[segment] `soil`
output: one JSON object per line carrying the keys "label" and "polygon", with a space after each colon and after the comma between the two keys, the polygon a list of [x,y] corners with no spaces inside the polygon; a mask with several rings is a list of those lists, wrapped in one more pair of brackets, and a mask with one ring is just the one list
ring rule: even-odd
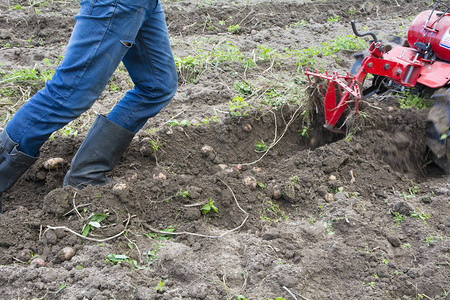
{"label": "soil", "polygon": [[[223,61],[192,74],[180,72],[180,86],[172,102],[138,133],[116,168],[108,174],[112,181],[105,186],[89,186],[82,190],[61,186],[71,160],[97,113],[107,113],[132,84],[125,71],[119,68],[97,103],[64,133],[59,132],[42,147],[40,160],[3,196],[4,213],[0,217],[0,291],[2,299],[245,299],[446,299],[449,290],[450,177],[426,162],[425,130],[427,110],[401,109],[396,97],[368,98],[351,132],[341,135],[328,132],[314,112],[308,135],[302,135],[306,121],[298,116],[303,107],[288,102],[281,106],[257,106],[259,96],[246,98],[253,107],[246,116],[231,116],[228,103],[236,94],[235,81],[257,82],[265,79],[267,89],[292,82],[300,97],[306,97],[307,80],[293,60],[278,64],[269,59],[247,69],[239,63]],[[418,12],[427,9],[426,1],[411,0],[337,1],[180,1],[163,1],[175,56],[184,57],[197,54],[200,48],[231,42],[248,56],[261,44],[277,51],[309,48],[343,35],[352,34],[349,20],[353,18],[362,29],[365,25],[383,39],[389,34],[405,35],[409,23]],[[10,1],[0,3],[0,61],[4,70],[34,68],[40,72],[55,68],[69,38],[79,6],[77,1],[42,1],[30,7],[30,1]],[[341,51],[331,56],[317,57],[316,67],[329,70],[350,71],[353,51]],[[24,100],[43,86],[43,82],[20,82],[19,88],[3,81],[1,88],[19,90]],[[100,213],[108,215],[99,228],[91,227],[87,239],[79,236],[86,224]],[[46,170],[43,164],[52,158],[63,158],[57,169]],[[17,102],[0,106],[3,116],[17,108],[24,101]],[[255,151],[255,143],[261,141],[272,146],[267,153]],[[211,211],[202,213],[202,207],[211,203]],[[232,24],[239,24],[239,31],[228,30]]]}

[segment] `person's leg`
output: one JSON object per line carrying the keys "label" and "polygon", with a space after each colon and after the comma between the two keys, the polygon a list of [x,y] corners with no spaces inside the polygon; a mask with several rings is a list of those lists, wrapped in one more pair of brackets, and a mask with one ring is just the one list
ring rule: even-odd
{"label": "person's leg", "polygon": [[151,117],[155,115],[165,106],[169,103],[177,88],[177,73],[171,50],[164,14],[159,4],[154,11],[147,17],[134,40],[126,41],[130,48],[125,56],[123,61],[135,85],[113,109],[107,118],[99,116],[87,136],[85,140],[72,161],[71,168],[65,177],[63,186],[70,185],[78,188],[82,188],[89,184],[94,185],[104,184],[108,182],[105,172],[110,171],[117,163],[131,141],[134,135],[145,123]]}
{"label": "person's leg", "polygon": [[83,0],[81,4],[80,13],[76,17],[76,23],[63,60],[51,80],[47,82],[46,87],[35,95],[25,104],[18,111],[7,125],[6,130],[10,137],[17,143],[20,150],[32,156],[36,155],[42,145],[54,131],[58,130],[90,108],[105,87],[114,71],[129,49],[123,41],[133,41],[148,13],[153,1],[153,8],[158,0],[146,1],[132,1],[146,3],[138,7],[136,3],[123,5],[122,1],[112,0],[99,0],[95,1]]}
{"label": "person's leg", "polygon": [[176,91],[178,78],[175,64],[171,49],[168,32],[163,9],[159,3],[153,13],[147,18],[137,34],[134,45],[129,50],[125,56],[123,62],[127,69],[136,87],[132,90],[128,91],[124,97],[112,110],[107,117],[111,121],[135,133],[144,126],[147,120],[155,115],[170,102]]}
{"label": "person's leg", "polygon": [[[76,23],[63,60],[51,80],[47,82],[45,88],[32,97],[27,103],[22,106],[9,122],[2,137],[1,143],[7,138],[14,142],[13,150],[25,155],[15,156],[16,160],[22,157],[23,161],[29,162],[26,157],[36,157],[42,145],[54,131],[59,129],[88,109],[93,103],[103,90],[114,71],[129,49],[127,43],[133,43],[139,30],[149,14],[155,9],[158,0],[81,0],[80,14],[76,16]],[[7,158],[0,160],[0,195],[10,187],[31,164],[27,164],[27,168],[18,168],[13,181],[10,177],[11,160]],[[3,156],[10,156],[10,152],[2,149]]]}

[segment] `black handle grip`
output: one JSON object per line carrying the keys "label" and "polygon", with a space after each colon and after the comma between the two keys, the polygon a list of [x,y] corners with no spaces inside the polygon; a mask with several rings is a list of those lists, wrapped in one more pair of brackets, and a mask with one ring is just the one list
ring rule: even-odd
{"label": "black handle grip", "polygon": [[355,35],[359,37],[363,37],[369,35],[373,38],[374,42],[378,42],[378,39],[374,32],[367,32],[359,33],[356,28],[355,22],[353,19],[351,22],[352,29]]}

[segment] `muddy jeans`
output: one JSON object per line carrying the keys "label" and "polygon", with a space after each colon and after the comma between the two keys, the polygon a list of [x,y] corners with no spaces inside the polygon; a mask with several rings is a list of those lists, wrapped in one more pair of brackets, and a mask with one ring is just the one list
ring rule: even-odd
{"label": "muddy jeans", "polygon": [[32,157],[36,155],[42,145],[54,131],[58,130],[90,108],[101,93],[121,61],[124,63],[135,86],[114,107],[107,118],[118,125],[135,133],[153,116],[169,103],[177,88],[177,73],[170,45],[164,13],[158,0],[82,0],[79,14],[75,17],[76,23],[63,60],[51,80],[47,82],[45,87],[25,103],[13,117],[5,129],[12,140],[19,144],[19,149]]}

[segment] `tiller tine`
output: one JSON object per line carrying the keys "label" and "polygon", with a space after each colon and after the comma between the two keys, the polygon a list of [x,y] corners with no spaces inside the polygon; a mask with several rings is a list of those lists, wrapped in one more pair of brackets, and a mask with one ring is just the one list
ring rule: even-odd
{"label": "tiller tine", "polygon": [[337,122],[340,120],[348,104],[353,101],[355,102],[355,114],[358,114],[358,101],[362,98],[357,78],[349,75],[339,75],[335,71],[331,76],[327,73],[321,74],[316,71],[312,72],[306,70],[304,74],[308,76],[309,83],[312,84],[311,81],[310,76],[326,79],[328,83],[328,87],[325,95],[324,95],[324,103],[325,123],[324,127],[333,132],[344,134],[346,133],[340,128],[336,127]]}

